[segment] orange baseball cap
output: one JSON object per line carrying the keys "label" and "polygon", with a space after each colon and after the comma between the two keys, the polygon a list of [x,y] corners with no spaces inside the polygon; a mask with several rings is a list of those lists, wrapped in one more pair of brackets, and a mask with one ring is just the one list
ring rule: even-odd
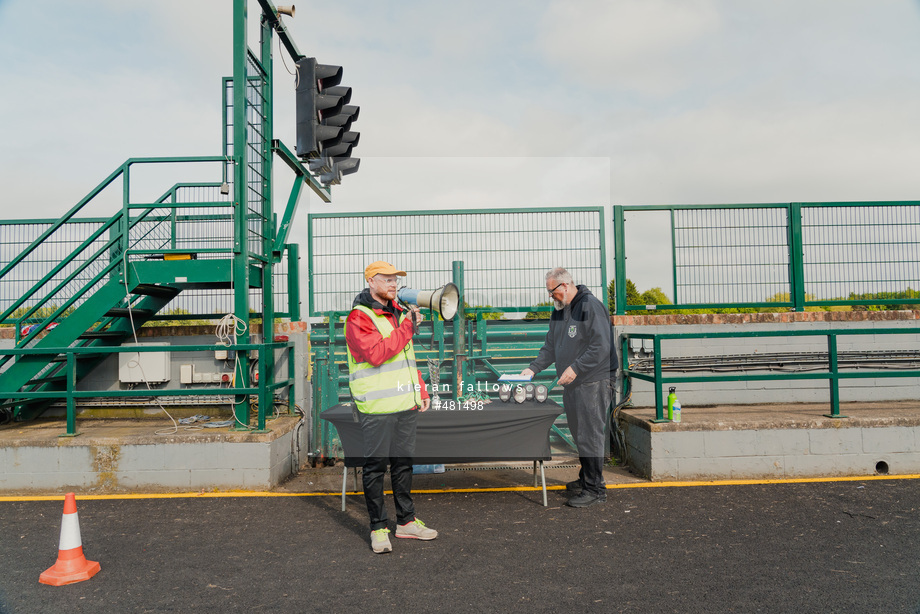
{"label": "orange baseball cap", "polygon": [[391,275],[406,276],[407,272],[396,269],[396,267],[389,263],[382,261],[375,261],[367,266],[364,273],[365,279],[369,279],[378,274]]}

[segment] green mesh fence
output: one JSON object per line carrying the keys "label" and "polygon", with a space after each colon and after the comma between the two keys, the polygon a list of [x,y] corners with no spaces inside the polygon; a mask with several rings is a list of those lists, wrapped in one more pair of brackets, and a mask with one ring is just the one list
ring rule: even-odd
{"label": "green mesh fence", "polygon": [[[644,277],[653,279],[667,291],[674,304],[657,308],[729,308],[746,307],[802,310],[808,306],[920,305],[920,203],[914,201],[876,202],[633,206],[614,207],[614,235],[617,239],[615,256],[617,277],[617,313],[654,307],[626,304],[626,277],[641,285]],[[628,233],[648,228],[652,221],[658,228],[651,239],[630,248],[635,254],[627,253]],[[670,254],[670,259],[651,260],[642,256],[649,253]]]}
{"label": "green mesh fence", "polygon": [[405,284],[416,289],[434,289],[452,280],[452,262],[462,260],[464,268],[465,300],[472,307],[491,307],[505,309],[526,309],[549,301],[543,280],[545,272],[560,265],[567,268],[578,283],[586,284],[595,295],[606,300],[606,276],[603,216],[603,208],[555,208],[551,209],[425,211],[378,214],[343,213],[310,215],[308,221],[309,236],[310,314],[314,315],[350,309],[354,296],[367,285],[362,276],[366,265],[377,260],[385,260],[408,272]]}

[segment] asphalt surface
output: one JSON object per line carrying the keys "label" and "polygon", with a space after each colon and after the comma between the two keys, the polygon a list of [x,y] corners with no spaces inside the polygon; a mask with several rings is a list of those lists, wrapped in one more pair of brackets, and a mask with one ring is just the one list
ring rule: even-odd
{"label": "asphalt surface", "polygon": [[382,556],[371,553],[363,498],[353,494],[344,514],[337,496],[201,497],[112,500],[77,499],[84,551],[89,559],[101,562],[101,572],[88,581],[63,587],[39,585],[39,575],[56,561],[62,501],[0,502],[0,561],[0,610],[3,614],[49,612],[440,612],[852,612],[857,613],[920,612],[920,480],[891,479],[810,483],[674,487],[628,486],[609,490],[607,503],[584,509],[565,508],[562,490],[550,491],[550,507],[543,508],[539,491],[416,494],[418,515],[441,534],[435,541],[393,540],[394,552]]}

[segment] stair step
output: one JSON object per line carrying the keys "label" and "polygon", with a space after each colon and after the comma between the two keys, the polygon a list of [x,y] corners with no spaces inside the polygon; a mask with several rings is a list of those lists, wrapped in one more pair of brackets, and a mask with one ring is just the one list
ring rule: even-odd
{"label": "stair step", "polygon": [[172,298],[179,294],[180,289],[169,286],[163,286],[151,284],[140,284],[132,290],[132,294],[144,295],[165,298]]}
{"label": "stair step", "polygon": [[[76,361],[87,361],[91,360],[98,359],[98,355],[92,354],[76,354]],[[49,360],[49,362],[59,363],[66,362],[66,355],[61,354],[54,357]]]}
{"label": "stair step", "polygon": [[29,380],[26,384],[26,386],[31,386],[35,387],[39,386],[43,384],[52,383],[61,383],[66,382],[67,376],[64,374],[57,374],[48,376],[36,378]]}
{"label": "stair step", "polygon": [[79,339],[109,339],[122,338],[126,335],[124,332],[112,331],[88,331],[78,336]]}
{"label": "stair step", "polygon": [[105,313],[106,317],[121,317],[125,318],[132,317],[145,320],[150,318],[154,313],[153,311],[145,309],[112,308]]}

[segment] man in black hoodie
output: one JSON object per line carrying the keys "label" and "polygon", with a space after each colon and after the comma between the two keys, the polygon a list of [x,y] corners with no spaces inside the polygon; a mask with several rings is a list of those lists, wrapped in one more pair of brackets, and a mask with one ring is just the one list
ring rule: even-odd
{"label": "man in black hoodie", "polygon": [[581,467],[578,480],[569,483],[566,488],[575,495],[566,502],[571,507],[585,507],[606,501],[606,485],[603,475],[606,411],[611,399],[611,373],[616,367],[611,364],[611,324],[607,309],[584,285],[576,285],[570,273],[565,268],[556,268],[546,273],[546,288],[553,300],[555,309],[551,316],[546,340],[537,357],[522,374],[532,377],[555,362],[559,385],[564,385],[563,402],[569,429],[577,446]]}

